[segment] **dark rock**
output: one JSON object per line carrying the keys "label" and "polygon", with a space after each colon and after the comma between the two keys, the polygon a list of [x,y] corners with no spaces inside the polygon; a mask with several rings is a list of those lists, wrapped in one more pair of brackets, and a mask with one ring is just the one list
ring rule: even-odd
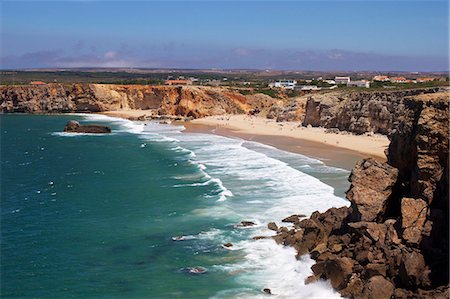
{"label": "dark rock", "polygon": [[111,133],[111,128],[107,126],[101,125],[81,125],[76,121],[70,120],[66,125],[64,129],[64,132],[75,133],[94,133],[92,134],[101,133]]}
{"label": "dark rock", "polygon": [[266,294],[272,294],[271,289],[267,288],[265,288],[261,290],[263,291],[262,292]]}
{"label": "dark rock", "polygon": [[424,256],[415,250],[410,251],[404,250],[402,255],[402,259],[400,267],[400,278],[403,284],[408,287],[412,287],[423,286],[427,287],[430,286],[430,282],[428,276],[430,272],[426,266]]}
{"label": "dark rock", "polygon": [[374,276],[369,279],[367,285],[366,283],[362,292],[362,297],[370,299],[390,299],[394,293],[394,287],[392,283],[388,280],[381,276]]}
{"label": "dark rock", "polygon": [[268,229],[275,231],[279,230],[278,229],[278,227],[275,222],[272,222],[268,223]]}
{"label": "dark rock", "polygon": [[299,222],[301,217],[302,218],[306,217],[306,216],[301,214],[299,215],[292,215],[283,219],[282,222],[289,223],[293,223],[295,224]]}
{"label": "dark rock", "polygon": [[274,238],[274,235],[273,237],[271,236],[255,236],[251,238],[254,240],[258,240],[265,239]]}
{"label": "dark rock", "polygon": [[342,289],[346,287],[349,279],[353,272],[353,266],[355,262],[352,259],[345,257],[341,258],[335,258],[325,261],[324,271],[326,278],[330,279],[331,284],[334,288],[338,290]]}
{"label": "dark rock", "polygon": [[382,163],[372,158],[368,158],[361,161],[354,167],[349,178],[351,185],[346,194],[351,203],[353,221],[373,221],[382,220],[387,209],[389,200],[394,191],[394,187],[397,180],[398,170],[386,163]]}
{"label": "dark rock", "polygon": [[402,227],[403,231],[402,236],[404,240],[411,244],[418,245],[422,238],[422,232],[426,219],[428,208],[427,203],[420,199],[406,198],[402,198],[401,203]]}
{"label": "dark rock", "polygon": [[312,283],[313,283],[319,280],[320,278],[319,276],[312,275],[308,276],[305,280],[305,285]]}
{"label": "dark rock", "polygon": [[346,287],[340,291],[341,296],[345,297],[356,298],[360,297],[363,289],[364,285],[363,281],[359,278],[357,274],[353,274],[349,280],[349,281]]}
{"label": "dark rock", "polygon": [[386,277],[386,265],[383,263],[370,263],[365,266],[364,274],[363,274],[366,279],[368,279],[373,276],[382,275],[380,276]]}
{"label": "dark rock", "polygon": [[413,293],[411,291],[404,289],[400,288],[396,288],[394,291],[394,298],[403,299],[411,298],[413,297]]}
{"label": "dark rock", "polygon": [[247,227],[254,226],[257,224],[251,221],[242,221],[238,224],[234,226],[239,227]]}
{"label": "dark rock", "polygon": [[221,246],[228,248],[233,247],[233,244],[231,243],[226,243]]}

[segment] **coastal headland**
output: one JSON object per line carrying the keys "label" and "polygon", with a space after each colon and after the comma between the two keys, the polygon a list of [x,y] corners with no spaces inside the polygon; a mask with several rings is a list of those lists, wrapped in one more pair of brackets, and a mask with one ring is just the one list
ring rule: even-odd
{"label": "coastal headland", "polygon": [[448,226],[449,222],[448,167],[448,141],[449,91],[444,88],[435,88],[389,91],[332,91],[289,98],[274,98],[264,94],[243,94],[238,91],[226,88],[190,86],[159,86],[80,84],[50,84],[43,86],[0,86],[2,113],[64,113],[73,112],[100,113],[137,120],[152,119],[167,122],[188,120],[186,129],[240,137],[277,146],[281,148],[327,159],[326,152],[359,153],[357,157],[372,156],[357,163],[350,176],[351,186],[347,193],[351,207],[333,208],[324,213],[314,212],[309,219],[292,221],[293,227],[272,227],[277,233],[273,238],[280,244],[294,247],[300,256],[308,253],[316,262],[312,269],[314,275],[308,278],[307,284],[320,279],[329,279],[333,287],[344,296],[354,298],[373,298],[448,297]]}

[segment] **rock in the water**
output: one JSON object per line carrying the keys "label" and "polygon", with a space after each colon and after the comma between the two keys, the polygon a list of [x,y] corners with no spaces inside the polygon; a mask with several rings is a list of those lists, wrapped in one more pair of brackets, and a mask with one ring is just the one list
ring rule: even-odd
{"label": "rock in the water", "polygon": [[321,278],[319,277],[321,276],[312,275],[308,276],[305,280],[305,285],[316,282],[317,281]]}
{"label": "rock in the water", "polygon": [[345,288],[348,282],[348,281],[352,274],[353,266],[355,262],[351,259],[346,257],[341,257],[343,258],[338,258],[332,259],[325,261],[324,272],[327,278],[330,279],[331,283],[334,288],[339,290]]}
{"label": "rock in the water", "polygon": [[266,294],[272,294],[271,289],[267,288],[265,288],[261,290],[263,291],[262,292]]}
{"label": "rock in the water", "polygon": [[199,266],[195,267],[189,267],[181,268],[180,271],[181,272],[189,274],[203,274],[207,272],[207,269],[203,267]]}
{"label": "rock in the water", "polygon": [[299,215],[292,215],[283,219],[282,222],[288,223],[292,223],[296,224],[296,223],[300,222],[300,219],[306,217],[306,216],[301,214]]}
{"label": "rock in the water", "polygon": [[222,245],[223,247],[228,248],[233,247],[233,244],[231,243],[226,243]]}
{"label": "rock in the water", "polygon": [[91,133],[95,134],[100,133],[111,133],[111,128],[108,126],[92,124],[94,125],[80,125],[79,122],[71,120],[66,125],[64,129],[64,132],[73,133]]}
{"label": "rock in the water", "polygon": [[275,222],[272,222],[268,223],[268,229],[275,231],[279,230],[278,229],[278,227]]}
{"label": "rock in the water", "polygon": [[238,224],[234,226],[239,227],[247,227],[254,226],[257,224],[251,221],[242,221]]}
{"label": "rock in the water", "polygon": [[181,241],[190,240],[196,238],[193,236],[186,236],[180,235],[182,236],[175,236],[171,238],[174,241]]}

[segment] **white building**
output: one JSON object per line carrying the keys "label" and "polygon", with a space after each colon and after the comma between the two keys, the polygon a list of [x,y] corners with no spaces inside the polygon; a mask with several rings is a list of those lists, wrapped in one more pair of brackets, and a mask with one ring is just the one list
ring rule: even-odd
{"label": "white building", "polygon": [[294,89],[297,83],[297,81],[295,80],[277,80],[276,82],[268,86],[272,86],[277,88]]}
{"label": "white building", "polygon": [[370,82],[366,80],[360,80],[358,81],[351,81],[347,83],[347,87],[360,87],[369,88],[370,86]]}
{"label": "white building", "polygon": [[350,77],[335,77],[334,81],[335,81],[336,84],[346,84],[350,82],[351,81]]}
{"label": "white building", "polygon": [[315,85],[301,85],[303,86],[299,86],[300,90],[306,91],[321,90],[322,88]]}

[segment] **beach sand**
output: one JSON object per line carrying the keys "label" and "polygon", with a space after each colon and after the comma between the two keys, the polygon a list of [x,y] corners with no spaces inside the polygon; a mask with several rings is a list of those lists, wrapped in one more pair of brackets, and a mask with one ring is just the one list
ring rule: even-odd
{"label": "beach sand", "polygon": [[[328,165],[351,170],[358,161],[364,158],[372,157],[382,161],[387,160],[384,151],[389,146],[389,139],[385,136],[376,134],[372,136],[343,133],[326,133],[324,128],[312,128],[302,127],[299,122],[286,122],[278,123],[274,120],[254,116],[242,115],[222,115],[202,118],[187,122],[176,122],[186,127],[186,132],[208,133],[231,137],[240,138],[265,144],[284,150],[305,155],[322,161]],[[151,115],[151,110],[118,110],[101,113],[110,116],[131,119],[135,119],[143,115]]]}
{"label": "beach sand", "polygon": [[225,136],[232,136],[254,141],[273,146],[277,148],[319,159],[329,165],[351,170],[357,161],[369,157],[373,157],[381,161],[385,161],[386,157],[383,151],[389,146],[389,141],[387,137],[382,135],[375,135],[371,136],[363,135],[357,135],[342,133],[326,133],[324,128],[311,128],[301,127],[299,122],[288,122],[278,123],[275,121],[264,118],[244,115],[232,115],[228,116],[215,116],[198,119],[188,122],[184,124],[187,132],[205,132],[217,134]]}
{"label": "beach sand", "polygon": [[153,110],[117,110],[113,111],[108,111],[102,112],[100,113],[108,116],[129,119],[137,119],[137,118],[142,116],[146,117],[152,115]]}

